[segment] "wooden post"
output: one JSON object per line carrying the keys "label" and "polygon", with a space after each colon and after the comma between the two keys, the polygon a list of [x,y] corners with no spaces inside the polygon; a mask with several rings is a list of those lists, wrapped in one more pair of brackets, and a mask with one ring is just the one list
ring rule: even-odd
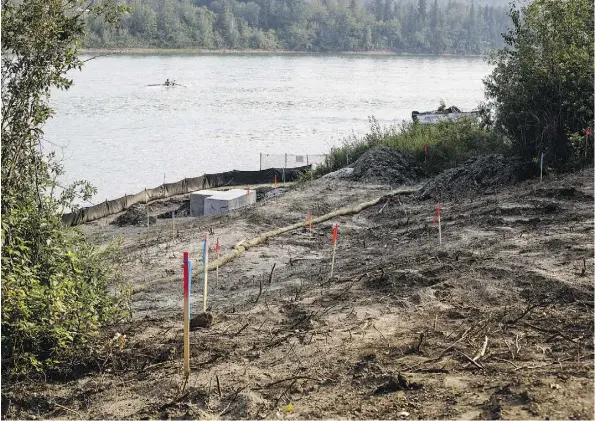
{"label": "wooden post", "polygon": [[336,251],[336,247],[338,232],[338,224],[334,224],[336,225],[333,228],[333,234],[332,241],[333,247],[332,254],[331,267],[330,278],[328,279],[332,280],[334,268],[335,257]]}
{"label": "wooden post", "polygon": [[172,220],[172,241],[175,240],[175,210],[172,210],[171,214]]}
{"label": "wooden post", "polygon": [[190,312],[190,303],[189,299],[190,289],[190,268],[189,253],[185,251],[183,254],[184,258],[183,262],[184,288],[184,336],[184,372],[186,377],[188,377],[190,372],[189,356],[190,356],[189,344]]}
{"label": "wooden post", "polygon": [[219,256],[219,238],[217,237],[215,250],[216,252],[216,259],[217,263],[216,268],[216,289],[218,289],[219,270],[219,266],[218,262]]}
{"label": "wooden post", "polygon": [[438,223],[439,235],[439,243],[441,246],[441,216],[440,203],[437,203],[436,206],[435,211],[434,224]]}
{"label": "wooden post", "polygon": [[439,236],[439,245],[443,244],[442,243],[441,238],[441,219],[439,214],[438,219]]}
{"label": "wooden post", "polygon": [[147,223],[147,227],[149,230],[150,221],[149,216],[148,201],[148,197],[147,190],[145,187],[145,197],[146,205]]}
{"label": "wooden post", "polygon": [[203,288],[203,312],[206,312],[207,306],[208,284],[207,278],[208,272],[208,233],[205,233],[204,245],[203,250],[203,277],[204,281]]}

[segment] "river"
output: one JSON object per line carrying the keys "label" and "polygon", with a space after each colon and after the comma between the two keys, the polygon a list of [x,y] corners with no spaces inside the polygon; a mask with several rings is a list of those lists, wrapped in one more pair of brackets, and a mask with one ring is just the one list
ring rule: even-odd
{"label": "river", "polygon": [[[321,154],[340,144],[346,136],[364,134],[369,128],[368,116],[373,116],[384,125],[411,119],[411,111],[436,109],[440,100],[468,111],[484,99],[482,79],[490,73],[492,67],[481,57],[451,57],[273,54],[140,54],[105,56],[88,61],[81,71],[73,71],[70,75],[76,83],[70,90],[53,92],[51,101],[56,113],[44,129],[49,148],[56,150],[66,169],[65,183],[84,178],[96,186],[99,192],[90,202],[95,203],[140,191],[145,188],[203,174],[237,169],[258,170],[260,153]],[[168,78],[182,85],[177,87],[147,86],[162,83]]]}

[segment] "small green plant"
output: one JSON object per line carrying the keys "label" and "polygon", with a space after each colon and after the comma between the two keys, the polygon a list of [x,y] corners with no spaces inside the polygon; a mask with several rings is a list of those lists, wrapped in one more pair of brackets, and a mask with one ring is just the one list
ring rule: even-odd
{"label": "small green plant", "polygon": [[299,173],[296,182],[298,184],[303,184],[307,182],[312,180],[313,176],[312,178],[313,173],[311,169],[309,169]]}

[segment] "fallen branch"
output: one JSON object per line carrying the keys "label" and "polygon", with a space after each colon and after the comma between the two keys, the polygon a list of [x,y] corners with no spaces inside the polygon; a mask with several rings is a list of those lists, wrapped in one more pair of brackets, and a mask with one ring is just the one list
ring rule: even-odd
{"label": "fallen branch", "polygon": [[472,328],[467,328],[463,333],[458,339],[446,348],[439,354],[435,357],[434,357],[430,360],[434,360],[443,356],[447,351],[451,349],[464,338],[471,329]]}
{"label": "fallen branch", "polygon": [[268,280],[269,285],[271,285],[274,272],[276,265],[276,263],[274,263],[269,276],[269,282]]}
{"label": "fallen branch", "polygon": [[82,419],[82,416],[80,412],[74,410],[59,404],[55,403],[55,406],[59,407],[63,409],[73,413],[75,414]]}
{"label": "fallen branch", "polygon": [[519,366],[518,366],[511,361],[510,360],[494,357],[495,360],[505,362],[511,365],[517,369],[519,369]]}
{"label": "fallen branch", "polygon": [[390,343],[388,339],[378,330],[374,324],[372,324],[373,329],[377,331],[380,335],[387,343],[387,347],[390,351]]}
{"label": "fallen branch", "polygon": [[235,333],[234,332],[233,336],[236,336],[240,334],[243,330],[249,326],[249,323],[247,323]]}
{"label": "fallen branch", "polygon": [[477,367],[483,370],[485,369],[483,366],[467,355],[461,351],[458,351],[459,353],[460,354],[466,358],[469,362],[473,364]]}
{"label": "fallen branch", "polygon": [[218,375],[216,375],[216,381],[218,393],[220,400],[222,397],[222,395],[220,383]]}
{"label": "fallen branch", "polygon": [[262,285],[262,281],[260,278],[259,283],[259,292],[256,298],[254,303],[255,305],[257,304],[260,297],[262,293],[262,289],[263,283]]}
{"label": "fallen branch", "polygon": [[477,360],[485,355],[486,350],[488,342],[488,338],[486,334],[482,349],[473,359],[473,361],[477,361]]}
{"label": "fallen branch", "polygon": [[532,366],[521,366],[515,369],[515,371],[516,371],[524,369],[535,369],[547,367],[555,364],[559,364],[562,362],[567,361],[571,359],[571,357],[569,357],[561,360],[559,359],[556,361],[540,365]]}
{"label": "fallen branch", "polygon": [[527,322],[523,322],[522,324],[535,330],[545,333],[556,334],[554,335],[559,336],[571,342],[576,345],[578,340],[580,340],[580,338],[574,339],[566,335],[559,330],[555,330],[543,328],[534,325]]}
{"label": "fallen branch", "polygon": [[320,382],[321,380],[319,379],[307,376],[294,376],[292,377],[286,378],[269,383],[267,385],[260,387],[263,388],[268,388],[277,384],[289,381],[292,381],[302,379],[312,380],[315,381]]}
{"label": "fallen branch", "polygon": [[294,379],[290,384],[279,396],[275,402],[273,406],[273,407],[277,407],[277,405],[282,398],[293,386],[298,380],[299,379]]}

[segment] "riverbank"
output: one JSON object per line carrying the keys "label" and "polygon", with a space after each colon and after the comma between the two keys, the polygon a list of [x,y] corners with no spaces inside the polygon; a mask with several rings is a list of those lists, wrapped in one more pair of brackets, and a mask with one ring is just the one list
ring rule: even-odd
{"label": "riverbank", "polygon": [[487,55],[482,55],[434,54],[430,54],[399,52],[388,50],[362,51],[335,51],[319,52],[311,51],[277,50],[245,49],[223,49],[213,50],[197,48],[83,48],[80,53],[88,55],[130,55],[137,54],[141,55],[148,54],[176,55],[180,54],[211,55],[320,55],[318,56],[331,55],[382,56],[401,56],[424,57],[468,57],[472,58],[483,57]]}
{"label": "riverbank", "polygon": [[[593,284],[593,168],[573,173],[527,180],[514,186],[497,183],[476,193],[442,198],[442,246],[433,219],[435,202],[406,194],[428,180],[419,176],[397,190],[370,173],[364,182],[336,175],[301,183],[250,208],[202,218],[158,218],[152,227],[114,225],[115,215],[83,226],[84,233],[98,246],[106,246],[115,238],[121,238],[124,275],[131,285],[135,320],[116,329],[125,336],[119,347],[112,347],[85,372],[73,370],[68,378],[37,383],[29,381],[3,389],[3,415],[9,418],[102,419],[321,419],[328,418],[385,419],[591,419],[593,412]],[[190,332],[190,378],[183,378],[181,259],[185,250],[196,263],[191,293],[191,314],[198,314],[202,305],[200,261],[205,231],[219,239],[224,257],[253,238],[304,220],[310,211],[316,219],[339,209],[355,209],[380,198],[379,202],[351,215],[343,214],[313,225],[312,230],[297,229],[274,236],[209,274],[208,306],[215,317],[210,327]],[[334,276],[329,279],[332,225],[339,223]],[[472,177],[464,178],[470,188],[484,169],[476,166]],[[149,209],[156,216],[171,206],[171,202]]]}

